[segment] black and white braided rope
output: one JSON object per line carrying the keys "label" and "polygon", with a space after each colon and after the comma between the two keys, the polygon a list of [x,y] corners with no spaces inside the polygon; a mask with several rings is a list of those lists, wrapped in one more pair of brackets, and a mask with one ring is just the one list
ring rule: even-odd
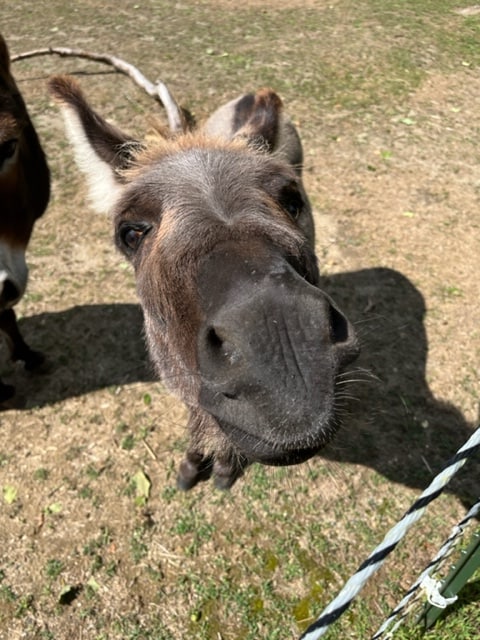
{"label": "black and white braided rope", "polygon": [[301,636],[301,640],[316,640],[325,634],[328,628],[332,624],[347,610],[354,599],[373,573],[377,571],[407,532],[423,514],[427,506],[440,495],[452,478],[471,456],[480,450],[480,425],[469,439],[457,452],[414,503],[399,522],[388,532],[383,540],[360,566],[355,574],[349,579],[335,599],[327,606],[317,619]]}
{"label": "black and white braided rope", "polygon": [[[477,517],[480,513],[480,499],[468,512],[464,518],[453,528],[447,540],[419,577],[410,588],[400,602],[391,612],[389,616],[370,640],[377,640],[383,636],[389,639],[401,623],[407,612],[407,606],[415,594],[425,583],[428,577],[438,568],[441,563],[450,553],[451,549],[470,521]],[[395,624],[391,626],[395,619],[398,619]]]}

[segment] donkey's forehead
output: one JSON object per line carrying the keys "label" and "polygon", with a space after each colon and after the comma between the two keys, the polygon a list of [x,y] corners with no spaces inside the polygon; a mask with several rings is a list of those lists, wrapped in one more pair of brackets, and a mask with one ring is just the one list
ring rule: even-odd
{"label": "donkey's forehead", "polygon": [[209,184],[229,178],[238,181],[256,183],[268,175],[283,171],[290,172],[288,165],[278,164],[269,155],[246,148],[238,148],[234,146],[214,147],[209,148],[199,147],[188,148],[174,153],[163,155],[145,166],[142,173],[148,176],[154,175],[159,179],[167,182],[180,180],[194,183]]}
{"label": "donkey's forehead", "polygon": [[261,188],[276,183],[283,184],[296,178],[293,169],[286,164],[278,162],[269,156],[245,149],[211,148],[192,148],[172,154],[167,154],[136,170],[116,210],[152,206],[156,207],[160,203],[166,207],[186,207],[207,202],[213,207],[227,203],[231,205],[244,202]]}

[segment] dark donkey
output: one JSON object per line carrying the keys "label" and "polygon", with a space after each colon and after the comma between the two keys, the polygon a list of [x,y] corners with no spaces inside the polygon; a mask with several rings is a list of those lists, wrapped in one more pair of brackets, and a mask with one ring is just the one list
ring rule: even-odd
{"label": "dark donkey", "polygon": [[298,135],[275,92],[265,89],[253,95],[245,95],[219,109],[198,132],[186,132],[170,138],[159,134],[140,144],[107,123],[89,107],[75,80],[64,76],[51,79],[50,89],[61,105],[80,168],[88,175],[91,197],[98,208],[112,211],[117,247],[131,260],[135,269],[138,294],[143,308],[148,346],[159,376],[189,406],[191,442],[179,471],[178,485],[186,490],[213,473],[217,487],[229,488],[250,461],[280,466],[301,462],[316,454],[335,433],[340,398],[337,381],[341,368],[356,357],[358,350],[353,328],[327,295],[318,288],[319,274],[313,248],[313,225],[310,206],[301,181],[302,149]]}
{"label": "dark donkey", "polygon": [[[11,74],[9,52],[4,39],[0,34],[0,330],[6,336],[12,359],[24,361],[26,369],[32,369],[43,362],[43,355],[31,349],[24,341],[19,331],[13,306],[19,301],[25,292],[28,274],[25,253],[35,222],[44,212],[48,204],[50,192],[50,177],[47,162],[23,99]],[[14,387],[0,382],[0,403],[14,395]]]}

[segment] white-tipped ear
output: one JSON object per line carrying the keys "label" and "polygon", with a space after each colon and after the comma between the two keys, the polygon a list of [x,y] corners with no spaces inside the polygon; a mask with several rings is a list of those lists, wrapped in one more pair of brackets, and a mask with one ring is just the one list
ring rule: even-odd
{"label": "white-tipped ear", "polygon": [[109,123],[91,108],[75,78],[59,75],[50,78],[48,84],[51,94],[59,104],[65,120],[66,132],[74,148],[75,158],[80,169],[85,175],[88,182],[90,199],[94,208],[102,212],[110,212],[117,201],[123,189],[123,183],[120,171],[130,166],[140,144]]}
{"label": "white-tipped ear", "polygon": [[123,186],[118,180],[115,169],[97,153],[87,137],[79,115],[73,107],[65,103],[61,105],[61,109],[65,124],[66,133],[73,147],[75,160],[79,168],[86,177],[88,187],[89,201],[93,209],[100,213],[109,213],[117,202],[123,190]]}

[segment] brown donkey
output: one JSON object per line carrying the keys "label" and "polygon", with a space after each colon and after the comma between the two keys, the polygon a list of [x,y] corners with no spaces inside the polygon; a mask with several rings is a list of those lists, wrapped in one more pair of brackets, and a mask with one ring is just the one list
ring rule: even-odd
{"label": "brown donkey", "polygon": [[[6,336],[12,359],[24,361],[26,369],[32,369],[43,362],[43,355],[31,349],[24,341],[19,331],[13,306],[18,302],[25,292],[28,274],[25,253],[35,222],[44,212],[48,204],[50,192],[50,176],[45,156],[21,95],[11,74],[9,54],[5,41],[0,34],[0,330]],[[0,382],[0,403],[14,395],[13,387]]]}
{"label": "brown donkey", "polygon": [[250,461],[279,465],[299,463],[316,454],[335,433],[340,397],[337,382],[340,369],[355,358],[359,348],[351,325],[326,294],[318,288],[319,274],[313,248],[313,226],[310,206],[301,181],[302,149],[298,135],[275,93],[267,89],[241,97],[217,110],[198,132],[187,132],[168,138],[158,134],[142,145],[108,124],[90,108],[74,79],[64,76],[51,79],[49,88],[60,103],[80,168],[87,174],[92,200],[98,209],[111,211],[117,245],[135,267],[137,290],[144,312],[147,343],[159,376],[188,405],[191,441],[178,475],[178,485],[186,490],[213,473],[217,487],[229,488]]}

